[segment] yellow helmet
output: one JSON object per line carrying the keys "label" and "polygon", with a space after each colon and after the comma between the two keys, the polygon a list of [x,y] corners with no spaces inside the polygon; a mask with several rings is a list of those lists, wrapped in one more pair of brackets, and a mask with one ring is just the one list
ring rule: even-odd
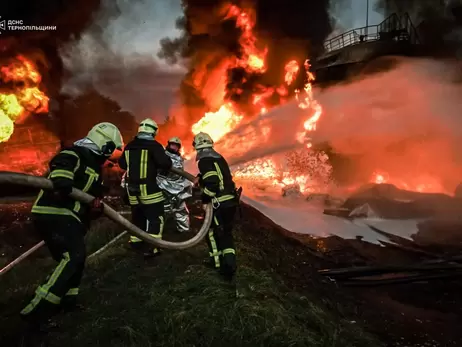
{"label": "yellow helmet", "polygon": [[196,134],[193,141],[193,146],[196,150],[206,148],[212,148],[214,143],[211,137],[207,133],[201,132],[197,134]]}
{"label": "yellow helmet", "polygon": [[98,146],[98,148],[102,151],[105,156],[111,156],[116,149],[122,150],[124,145],[123,138],[118,128],[114,124],[106,122],[102,122],[95,125],[88,133],[86,137]]}
{"label": "yellow helmet", "polygon": [[156,122],[150,118],[147,118],[141,122],[138,129],[138,133],[142,132],[146,133],[151,134],[154,136],[156,136],[158,130],[158,126]]}
{"label": "yellow helmet", "polygon": [[172,143],[175,144],[179,145],[181,148],[182,144],[182,143],[179,137],[173,137],[168,140],[168,144]]}

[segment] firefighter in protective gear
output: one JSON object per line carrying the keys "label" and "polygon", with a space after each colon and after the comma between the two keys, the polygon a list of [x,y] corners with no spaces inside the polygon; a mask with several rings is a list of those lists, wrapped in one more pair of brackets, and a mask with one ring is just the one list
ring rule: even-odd
{"label": "firefighter in protective gear", "polygon": [[[34,299],[21,311],[21,316],[35,327],[39,327],[61,309],[71,309],[77,306],[76,300],[85,265],[86,253],[84,238],[89,227],[91,219],[97,218],[103,211],[103,190],[101,172],[103,165],[116,149],[123,149],[123,139],[119,130],[116,126],[110,123],[101,123],[94,126],[85,138],[77,141],[69,148],[61,150],[49,163],[49,178],[53,183],[53,190],[41,190],[32,207],[33,224],[36,230],[44,240],[52,256],[59,264],[48,278],[47,282],[37,288]],[[82,204],[69,196],[73,187],[81,190],[96,197],[90,205]]]}
{"label": "firefighter in protective gear", "polygon": [[[172,166],[172,162],[169,156],[166,155],[163,146],[155,140],[158,129],[156,122],[149,118],[142,121],[138,129],[138,133],[132,141],[127,144],[119,161],[119,165],[121,169],[126,170],[125,183],[129,202],[132,212],[132,222],[141,229],[144,230],[153,237],[161,239],[164,225],[164,197],[162,191],[159,187],[156,180],[158,170],[169,170]],[[130,243],[134,248],[144,251],[145,256],[152,256],[158,254],[159,250],[148,245],[137,237],[131,236]]]}
{"label": "firefighter in protective gear", "polygon": [[[188,232],[190,228],[190,223],[189,212],[185,200],[188,198],[192,197],[192,183],[188,180],[181,176],[167,171],[161,171],[157,177],[157,183],[162,190],[166,199],[164,205],[166,216],[173,216],[176,223],[177,232]],[[171,158],[173,167],[183,170],[184,168],[184,160],[180,154],[181,146],[181,140],[177,137],[171,137],[168,142],[165,153]]]}
{"label": "firefighter in protective gear", "polygon": [[220,269],[221,274],[228,280],[232,279],[236,270],[236,254],[232,232],[239,199],[229,166],[224,158],[213,149],[214,142],[208,134],[200,132],[194,137],[193,146],[197,152],[196,161],[198,162],[199,174],[199,184],[202,189],[202,203],[207,204],[211,202],[214,208],[214,212],[212,224],[208,234],[207,242],[209,247],[209,254],[212,264],[215,268]]}

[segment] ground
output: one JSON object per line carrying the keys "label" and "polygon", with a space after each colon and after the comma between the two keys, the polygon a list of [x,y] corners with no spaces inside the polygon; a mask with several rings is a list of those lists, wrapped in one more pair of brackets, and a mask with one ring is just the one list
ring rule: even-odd
{"label": "ground", "polygon": [[[166,251],[157,259],[146,261],[130,251],[124,241],[89,261],[83,285],[82,301],[87,305],[84,311],[57,317],[60,324],[59,330],[50,335],[51,345],[86,346],[343,346],[359,347],[364,346],[461,346],[462,335],[459,331],[461,308],[460,302],[461,282],[456,280],[378,288],[345,288],[317,274],[318,269],[343,266],[355,263],[384,262],[387,255],[395,260],[412,261],[416,256],[409,256],[401,250],[382,251],[358,241],[347,242],[334,238],[315,240],[308,237],[294,237],[246,205],[235,229],[240,266],[235,287],[223,282],[212,269],[205,267],[202,262],[207,252],[205,244],[183,251]],[[40,255],[33,260],[24,262],[3,277],[0,283],[0,290],[5,293],[0,299],[0,330],[5,338],[1,345],[10,346],[17,337],[20,326],[16,313],[52,265],[43,249]],[[118,227],[103,218],[95,224],[88,236],[90,252],[95,250],[120,231]],[[200,222],[197,207],[192,211],[196,224]],[[178,238],[171,232],[165,238]]]}

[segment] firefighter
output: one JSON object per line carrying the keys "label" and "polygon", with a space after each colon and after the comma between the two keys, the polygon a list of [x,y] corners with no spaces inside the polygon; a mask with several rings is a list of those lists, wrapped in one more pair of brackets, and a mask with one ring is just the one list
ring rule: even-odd
{"label": "firefighter", "polygon": [[[166,199],[164,205],[166,215],[173,215],[176,223],[176,228],[178,232],[188,232],[190,229],[190,223],[189,212],[185,200],[188,198],[192,197],[192,183],[188,180],[181,176],[167,171],[162,171],[157,177],[157,182],[159,186],[163,191]],[[184,160],[180,153],[182,143],[178,137],[173,137],[169,139],[166,148],[166,153],[171,159],[174,167],[183,170],[184,168]]]}
{"label": "firefighter", "polygon": [[[158,129],[157,123],[149,118],[142,121],[138,129],[138,133],[132,141],[127,144],[119,161],[119,165],[121,169],[126,170],[125,183],[129,202],[132,212],[132,221],[135,225],[155,238],[162,238],[162,233],[164,225],[164,198],[162,190],[159,187],[156,180],[158,170],[169,170],[172,166],[172,162],[169,156],[166,155],[163,146],[155,140]],[[159,249],[150,247],[140,239],[132,235],[129,241],[132,247],[143,252],[145,256],[149,257],[159,254]]]}
{"label": "firefighter", "polygon": [[[90,225],[91,220],[101,215],[103,211],[103,205],[101,201],[103,194],[101,171],[104,164],[116,149],[123,149],[123,139],[119,130],[116,126],[110,123],[99,123],[92,128],[86,137],[74,143],[72,147],[60,151],[49,163],[50,172],[48,177],[53,183],[53,190],[41,190],[32,207],[33,224],[36,230],[44,240],[52,256],[59,264],[48,278],[47,282],[37,288],[34,299],[21,311],[21,316],[35,328],[42,328],[53,315],[62,309],[67,310],[78,307],[77,302],[77,297],[86,259],[86,250],[84,240],[85,235]],[[96,197],[90,205],[82,204],[68,196],[74,187]]]}
{"label": "firefighter", "polygon": [[219,269],[221,274],[228,280],[232,280],[236,269],[236,254],[232,232],[236,213],[239,202],[239,194],[235,186],[230,169],[225,159],[213,149],[214,143],[211,137],[207,133],[200,132],[194,137],[193,146],[197,152],[196,160],[198,164],[199,172],[199,184],[202,189],[202,204],[212,203],[214,210],[212,225],[209,231],[207,240],[211,265],[215,268]]}

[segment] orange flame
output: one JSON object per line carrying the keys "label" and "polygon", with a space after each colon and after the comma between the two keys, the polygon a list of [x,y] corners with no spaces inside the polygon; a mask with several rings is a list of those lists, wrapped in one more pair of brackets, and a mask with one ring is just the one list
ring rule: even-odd
{"label": "orange flame", "polygon": [[295,79],[300,69],[299,65],[296,60],[292,60],[288,62],[285,67],[285,82],[287,85],[291,85]]}
{"label": "orange flame", "polygon": [[[252,162],[234,172],[234,176],[240,180],[264,180],[277,187],[298,186],[301,192],[309,191],[312,185],[310,180],[314,175],[298,175],[279,164],[272,158]],[[259,50],[256,44],[257,40],[253,32],[255,24],[251,14],[234,5],[229,8],[226,18],[236,18],[236,24],[242,31],[242,35],[239,41],[243,52],[242,57],[237,60],[236,65],[251,73],[258,72],[262,73],[266,71],[266,63],[267,49]],[[241,123],[244,117],[236,111],[231,102],[221,106],[218,111],[206,113],[203,118],[193,125],[191,129],[194,135],[202,131],[208,133],[217,142]],[[302,92],[297,89],[296,94],[300,109],[306,109],[310,115],[307,119],[301,132],[293,135],[302,142],[306,142],[307,133],[316,129],[316,123],[322,115],[322,109],[314,98],[311,84],[314,80],[314,76],[309,70],[310,65],[306,60],[305,65],[307,72],[307,82]],[[258,108],[260,115],[268,112],[270,105],[265,101],[276,92],[281,96],[288,96],[288,86],[292,85],[300,71],[300,67],[296,60],[291,60],[285,65],[284,74],[284,84],[276,88],[265,88],[252,96],[252,104]],[[327,165],[327,156],[320,165]],[[267,129],[261,129],[262,135]]]}
{"label": "orange flame", "polygon": [[439,180],[433,177],[426,175],[417,176],[417,177],[408,178],[405,180],[397,178],[391,178],[387,173],[383,172],[375,172],[372,177],[370,181],[376,184],[383,184],[390,183],[400,189],[411,191],[430,193],[434,193],[445,192],[446,190],[442,184]]}
{"label": "orange flame", "polygon": [[14,123],[19,121],[22,118],[32,113],[43,113],[48,111],[49,98],[40,90],[38,86],[41,81],[41,76],[37,68],[34,63],[23,56],[19,55],[15,59],[10,65],[0,67],[0,77],[2,81],[13,85],[14,92],[10,93],[0,93],[0,142],[5,142],[9,140],[14,131]]}
{"label": "orange flame", "polygon": [[[306,84],[302,90],[294,90],[299,109],[306,110],[307,115],[302,127],[299,131],[294,131],[294,138],[306,147],[303,151],[295,151],[287,153],[282,156],[278,155],[253,161],[237,168],[233,174],[240,184],[244,184],[250,181],[257,184],[261,181],[266,186],[270,185],[279,188],[296,187],[299,192],[304,193],[325,189],[330,182],[332,171],[328,156],[324,152],[320,154],[309,150],[313,145],[310,138],[310,133],[314,132],[323,113],[323,108],[315,98],[312,85],[315,80],[315,76],[310,70],[311,66],[309,60],[305,60],[304,66],[306,73]],[[243,53],[241,58],[237,59],[234,65],[244,68],[248,72],[265,72],[267,49],[257,50],[257,41],[253,31],[255,24],[251,14],[235,6],[230,6],[227,17],[236,19],[238,27],[242,29],[240,43]],[[209,133],[215,141],[222,139],[230,132],[240,125],[244,118],[231,103],[224,103],[218,111],[206,113],[202,119],[192,126],[193,135],[203,131]],[[289,88],[295,81],[301,69],[296,60],[289,60],[284,68],[284,83],[278,87],[261,89],[252,96],[251,103],[263,114],[269,111],[271,106],[267,101],[275,92],[284,97],[289,95]],[[393,182],[398,188],[422,192],[433,192],[444,191],[441,182],[430,177],[409,178],[405,180],[396,178],[390,179],[385,172],[376,172],[370,181],[378,184],[382,183]],[[242,138],[242,150],[255,145],[256,138],[247,138]],[[300,162],[301,170],[296,170],[289,162],[291,157]],[[263,127],[259,130],[259,136],[267,136],[270,130]]]}
{"label": "orange flame", "polygon": [[244,68],[248,71],[255,72],[266,72],[266,63],[265,63],[267,52],[267,48],[264,48],[261,52],[256,46],[257,40],[253,32],[255,24],[250,11],[246,12],[233,4],[229,9],[225,19],[234,18],[236,19],[236,26],[242,30],[242,34],[239,41],[240,44],[244,53],[242,57],[237,61],[237,65]]}
{"label": "orange flame", "polygon": [[192,127],[192,131],[194,135],[200,132],[207,132],[216,142],[220,139],[225,135],[232,130],[240,123],[244,116],[236,114],[231,104],[226,104],[221,107],[217,112],[211,113],[213,112],[208,113],[196,123]]}

